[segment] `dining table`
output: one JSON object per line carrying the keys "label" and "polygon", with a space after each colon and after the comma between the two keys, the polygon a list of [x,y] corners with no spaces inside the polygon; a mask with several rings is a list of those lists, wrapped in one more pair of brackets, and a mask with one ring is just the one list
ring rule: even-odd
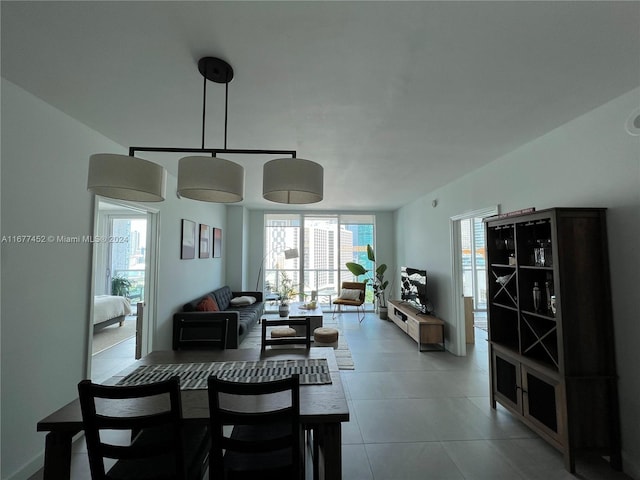
{"label": "dining table", "polygon": [[[338,480],[342,478],[342,444],[341,423],[349,421],[349,408],[333,349],[329,347],[313,347],[308,349],[304,348],[270,349],[248,348],[221,350],[200,350],[154,351],[134,362],[130,366],[102,383],[115,385],[141,366],[203,363],[216,362],[250,362],[266,360],[326,359],[331,381],[327,383],[300,385],[300,418],[304,428],[312,433],[316,447],[312,450],[315,456],[313,479]],[[37,422],[37,431],[47,432],[45,442],[44,480],[61,480],[70,479],[72,443],[75,436],[82,432],[83,424],[79,402],[77,398]],[[186,389],[181,391],[183,420],[207,425],[209,421],[208,393],[206,389]],[[135,411],[136,404],[127,404],[128,415]],[[145,407],[143,399],[139,399],[138,409]]]}

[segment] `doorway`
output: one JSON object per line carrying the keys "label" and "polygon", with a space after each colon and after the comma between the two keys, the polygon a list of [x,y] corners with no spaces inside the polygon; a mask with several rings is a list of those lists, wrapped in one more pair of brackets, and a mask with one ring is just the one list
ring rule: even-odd
{"label": "doorway", "polygon": [[[91,321],[89,345],[89,376],[95,381],[106,378],[128,366],[139,356],[149,351],[150,329],[147,320],[154,308],[154,296],[157,235],[157,213],[138,206],[97,197],[95,210],[93,254],[92,295],[94,302]],[[122,315],[117,322],[108,320],[98,326],[94,324],[102,319],[103,311],[95,307],[103,302],[114,300],[116,305],[123,310],[108,315]]]}
{"label": "doorway", "polygon": [[459,355],[466,355],[466,342],[473,343],[476,328],[486,329],[486,313],[487,309],[486,288],[486,249],[483,218],[499,214],[499,206],[469,212],[450,218],[451,238],[453,293],[452,302],[456,328],[455,353]]}
{"label": "doorway", "polygon": [[460,219],[463,296],[465,300],[465,314],[471,315],[473,319],[473,326],[477,328],[486,329],[487,319],[487,302],[486,293],[487,289],[486,264],[486,246],[483,221],[479,216]]}

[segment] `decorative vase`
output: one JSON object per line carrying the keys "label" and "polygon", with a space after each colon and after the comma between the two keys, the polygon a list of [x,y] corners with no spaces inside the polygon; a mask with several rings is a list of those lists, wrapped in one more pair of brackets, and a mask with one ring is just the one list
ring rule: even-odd
{"label": "decorative vase", "polygon": [[388,307],[379,307],[378,311],[379,317],[382,320],[388,320]]}
{"label": "decorative vase", "polygon": [[282,317],[287,317],[289,314],[289,305],[287,304],[280,304],[279,309],[279,316]]}

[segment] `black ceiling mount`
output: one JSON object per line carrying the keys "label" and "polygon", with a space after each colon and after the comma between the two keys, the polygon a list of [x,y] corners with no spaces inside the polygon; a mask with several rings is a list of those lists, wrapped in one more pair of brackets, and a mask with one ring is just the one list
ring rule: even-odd
{"label": "black ceiling mount", "polygon": [[215,57],[203,57],[198,62],[198,70],[206,79],[216,83],[227,84],[232,80],[234,75],[233,68],[225,61]]}

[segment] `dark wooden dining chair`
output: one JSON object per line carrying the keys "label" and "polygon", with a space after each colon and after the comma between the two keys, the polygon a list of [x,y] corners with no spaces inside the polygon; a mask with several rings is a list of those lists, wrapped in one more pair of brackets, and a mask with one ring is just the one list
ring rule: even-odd
{"label": "dark wooden dining chair", "polygon": [[334,319],[339,308],[343,306],[352,306],[356,307],[356,312],[359,316],[360,311],[363,315],[359,317],[359,322],[364,321],[364,310],[363,305],[365,301],[366,283],[358,282],[342,282],[340,295],[333,301],[334,308],[333,313],[333,317]]}
{"label": "dark wooden dining chair", "polygon": [[[304,437],[300,419],[299,375],[295,374],[287,378],[278,380],[253,383],[244,383],[222,380],[214,376],[208,378],[209,407],[211,427],[210,480],[233,479],[243,480],[272,479],[303,480],[305,476]],[[231,433],[224,426],[233,426]]]}
{"label": "dark wooden dining chair", "polygon": [[228,319],[224,318],[210,319],[196,319],[174,318],[173,331],[173,350],[200,349],[226,349],[228,325]]}
{"label": "dark wooden dining chair", "polygon": [[[261,319],[262,326],[261,339],[261,348],[264,352],[267,346],[290,346],[301,345],[308,349],[311,347],[311,319],[308,317],[305,318],[287,319]],[[266,334],[274,332],[273,327],[279,327],[283,327],[283,332],[284,336],[272,336],[270,337]]]}
{"label": "dark wooden dining chair", "polygon": [[[206,471],[210,446],[209,429],[207,425],[190,425],[183,422],[179,376],[168,380],[139,386],[109,386],[96,384],[87,379],[79,382],[78,389],[92,480],[149,480],[162,479],[191,480],[202,479]],[[106,470],[105,459],[115,460],[115,464]],[[140,405],[140,411],[131,409],[133,405]],[[124,435],[115,435],[111,430],[119,431]]]}

